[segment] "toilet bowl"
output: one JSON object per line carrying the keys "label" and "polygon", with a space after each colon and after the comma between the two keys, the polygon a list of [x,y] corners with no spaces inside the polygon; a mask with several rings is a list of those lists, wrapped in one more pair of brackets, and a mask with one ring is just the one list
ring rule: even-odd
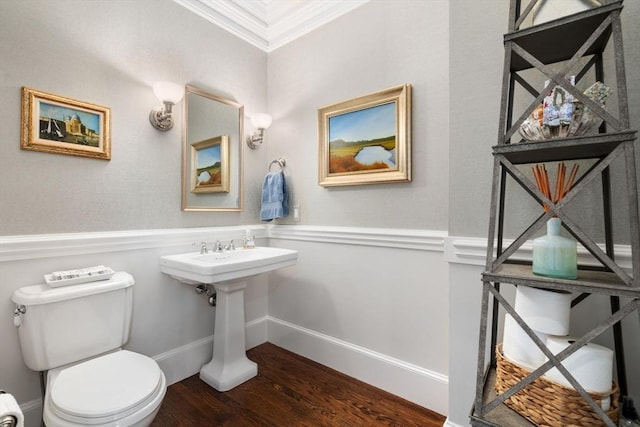
{"label": "toilet bowl", "polygon": [[166,379],[156,362],[149,357],[126,350],[123,350],[69,366],[52,369],[48,372],[43,419],[48,427],[107,426],[137,426],[142,427],[150,425],[159,409],[166,391]]}
{"label": "toilet bowl", "polygon": [[24,362],[32,371],[47,371],[43,413],[43,420],[48,427],[96,426],[107,427],[149,426],[158,412],[167,388],[165,376],[156,362],[150,357],[123,349],[124,344],[128,341],[131,327],[134,279],[129,273],[117,272],[111,279],[67,286],[53,287],[43,284],[18,288],[11,297],[17,305],[15,323],[17,328]]}

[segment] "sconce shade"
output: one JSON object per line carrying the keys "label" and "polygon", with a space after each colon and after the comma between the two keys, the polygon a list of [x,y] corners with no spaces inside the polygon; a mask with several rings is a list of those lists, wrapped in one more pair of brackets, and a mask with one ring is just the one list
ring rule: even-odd
{"label": "sconce shade", "polygon": [[168,81],[159,81],[153,84],[153,90],[154,94],[160,101],[165,102],[170,102],[176,105],[183,98],[184,94],[184,87],[175,83]]}
{"label": "sconce shade", "polygon": [[264,136],[264,130],[268,128],[272,122],[272,118],[270,114],[264,113],[256,113],[251,116],[252,125],[257,129],[253,134],[248,136],[246,141],[248,146],[252,149],[258,148],[260,144],[262,144]]}
{"label": "sconce shade", "polygon": [[256,129],[265,129],[269,128],[272,122],[272,116],[266,113],[256,113],[251,116],[252,123]]}
{"label": "sconce shade", "polygon": [[172,111],[172,106],[180,101],[184,95],[184,90],[183,86],[167,81],[159,81],[153,84],[153,89],[154,95],[163,103],[163,107],[152,109],[149,116],[149,120],[153,127],[161,131],[166,131],[172,128],[173,124]]}

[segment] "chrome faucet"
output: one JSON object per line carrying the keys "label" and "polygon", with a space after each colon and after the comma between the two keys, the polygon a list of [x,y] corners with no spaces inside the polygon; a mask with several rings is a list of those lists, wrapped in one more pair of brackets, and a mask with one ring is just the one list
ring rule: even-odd
{"label": "chrome faucet", "polygon": [[223,243],[219,240],[216,241],[213,250],[214,252],[219,253],[230,251],[235,251],[236,249],[235,243],[236,241],[240,241],[244,244],[245,240],[243,239],[231,239],[225,244]]}
{"label": "chrome faucet", "polygon": [[228,247],[231,250],[235,250],[236,248],[235,244],[234,242],[238,241],[242,242],[242,244],[243,248],[246,244],[246,240],[243,238],[236,238],[230,240]]}
{"label": "chrome faucet", "polygon": [[[208,247],[206,242],[201,242],[199,243],[200,247],[200,254],[207,254],[209,251]],[[198,245],[198,243],[193,241],[192,246],[194,246]]]}

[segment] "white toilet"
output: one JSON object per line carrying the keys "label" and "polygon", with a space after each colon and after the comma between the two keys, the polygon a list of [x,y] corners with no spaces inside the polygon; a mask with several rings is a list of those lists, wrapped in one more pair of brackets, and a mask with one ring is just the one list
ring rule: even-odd
{"label": "white toilet", "polygon": [[167,389],[165,375],[152,358],[120,348],[129,340],[132,311],[134,279],[129,273],[119,272],[108,280],[52,288],[46,284],[23,287],[14,292],[11,300],[25,309],[17,320],[20,343],[25,364],[34,371],[48,371],[43,411],[43,419],[48,427],[97,426],[148,426],[157,414]]}

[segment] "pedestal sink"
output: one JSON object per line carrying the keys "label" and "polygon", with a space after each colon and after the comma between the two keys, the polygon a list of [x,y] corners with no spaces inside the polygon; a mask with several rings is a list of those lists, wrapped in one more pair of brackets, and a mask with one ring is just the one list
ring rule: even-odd
{"label": "pedestal sink", "polygon": [[257,247],[250,249],[242,249],[220,253],[189,253],[165,256],[160,258],[160,270],[179,281],[190,285],[213,284],[217,294],[212,361],[203,366],[200,372],[200,378],[218,391],[227,391],[257,375],[257,365],[246,357],[245,338],[244,290],[247,285],[247,279],[253,276],[296,264],[298,252],[294,250],[266,247]]}

